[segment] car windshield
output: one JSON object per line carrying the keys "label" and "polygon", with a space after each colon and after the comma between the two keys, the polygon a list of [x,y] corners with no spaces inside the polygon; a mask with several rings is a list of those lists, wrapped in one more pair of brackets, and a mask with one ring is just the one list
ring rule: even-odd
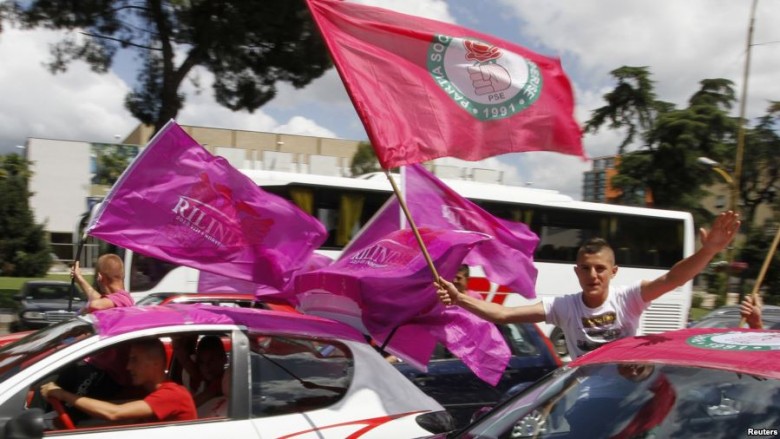
{"label": "car windshield", "polygon": [[[67,300],[70,296],[70,286],[66,284],[33,284],[25,286],[25,297],[36,300]],[[76,290],[74,296],[78,297],[81,295],[80,291]]]}
{"label": "car windshield", "polygon": [[58,350],[59,350],[76,341],[95,334],[95,329],[89,321],[82,319],[74,319],[42,329],[16,341],[0,348],[0,382],[3,382],[28,366]]}
{"label": "car windshield", "polygon": [[742,437],[750,430],[776,429],[780,422],[780,381],[721,370],[691,367],[631,363],[583,366],[572,371],[564,369],[552,375],[490,412],[457,437],[462,438],[567,438],[593,437],[620,438],[647,437],[694,437],[725,438]]}

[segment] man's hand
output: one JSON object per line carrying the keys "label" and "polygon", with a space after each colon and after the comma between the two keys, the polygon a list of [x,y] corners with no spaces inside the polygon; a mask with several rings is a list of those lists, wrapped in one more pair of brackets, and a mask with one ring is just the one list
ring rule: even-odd
{"label": "man's hand", "polygon": [[437,284],[435,281],[434,284],[437,288],[437,294],[441,302],[445,305],[456,305],[459,301],[459,295],[461,294],[454,285],[450,282],[444,279],[440,278]]}
{"label": "man's hand", "polygon": [[761,314],[761,304],[753,304],[753,296],[749,294],[743,301],[740,306],[740,315],[747,322],[749,327],[753,329],[763,329],[763,326]]}
{"label": "man's hand", "polygon": [[42,385],[40,389],[42,396],[46,399],[51,398],[60,399],[58,396],[60,391],[62,391],[61,387],[53,382],[49,382]]}
{"label": "man's hand", "polygon": [[700,237],[702,246],[710,249],[716,253],[728,246],[735,236],[739,229],[740,223],[739,214],[732,211],[728,211],[720,214],[714,222],[710,231],[704,229],[700,229]]}

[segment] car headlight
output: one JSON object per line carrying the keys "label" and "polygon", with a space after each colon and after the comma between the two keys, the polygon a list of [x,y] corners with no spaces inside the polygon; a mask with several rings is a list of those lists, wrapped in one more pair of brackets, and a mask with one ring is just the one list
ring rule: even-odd
{"label": "car headlight", "polygon": [[45,318],[45,314],[44,312],[34,311],[27,311],[22,314],[22,318],[29,320],[44,320]]}

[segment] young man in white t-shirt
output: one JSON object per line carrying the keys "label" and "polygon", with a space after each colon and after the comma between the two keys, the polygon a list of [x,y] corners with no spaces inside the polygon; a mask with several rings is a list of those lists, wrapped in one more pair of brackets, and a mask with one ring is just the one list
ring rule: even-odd
{"label": "young man in white t-shirt", "polygon": [[714,256],[730,243],[739,229],[739,214],[729,211],[718,215],[710,231],[700,229],[702,247],[692,255],[678,262],[666,273],[654,280],[645,280],[629,286],[611,287],[610,282],[618,270],[613,251],[603,239],[595,239],[587,242],[579,249],[574,270],[583,291],[577,293],[551,298],[526,306],[508,307],[494,303],[475,299],[458,291],[450,282],[440,279],[438,294],[444,305],[456,304],[489,321],[496,323],[546,322],[558,326],[563,330],[569,352],[573,359],[608,342],[636,334],[642,312],[657,298],[690,280],[704,268]]}

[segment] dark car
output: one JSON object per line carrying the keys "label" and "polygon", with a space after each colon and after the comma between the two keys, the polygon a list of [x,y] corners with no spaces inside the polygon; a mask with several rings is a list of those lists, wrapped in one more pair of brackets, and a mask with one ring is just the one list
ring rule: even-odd
{"label": "dark car", "polygon": [[510,388],[523,383],[528,385],[561,366],[561,361],[549,340],[535,324],[507,324],[498,326],[511,351],[510,361],[501,379],[495,387],[481,380],[461,361],[440,344],[436,348],[429,364],[427,372],[422,372],[405,363],[396,363],[396,367],[417,386],[444,406],[452,416],[459,428],[466,425],[477,411],[487,406],[495,405]]}
{"label": "dark car", "polygon": [[716,328],[690,328],[663,333],[622,339],[591,352],[554,372],[487,413],[463,430],[431,437],[452,439],[503,438],[689,438],[728,439],[740,437],[775,437],[780,422],[780,331]]}
{"label": "dark car", "polygon": [[67,282],[43,280],[25,282],[19,292],[12,298],[20,303],[18,313],[17,320],[9,326],[9,331],[14,332],[38,329],[75,317],[86,301],[85,295],[77,286],[73,286],[74,293],[71,301],[71,284]]}
{"label": "dark car", "polygon": [[[696,328],[735,328],[739,325],[741,318],[738,305],[728,305],[716,309],[707,314],[697,321],[692,323],[689,327]],[[765,329],[780,329],[780,306],[768,305],[762,306],[762,319]]]}

